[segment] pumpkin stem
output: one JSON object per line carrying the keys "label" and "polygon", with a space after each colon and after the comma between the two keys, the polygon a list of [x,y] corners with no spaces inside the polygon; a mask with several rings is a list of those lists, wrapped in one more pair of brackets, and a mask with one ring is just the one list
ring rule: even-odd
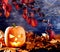
{"label": "pumpkin stem", "polygon": [[11,25],[14,27],[17,25],[14,23]]}

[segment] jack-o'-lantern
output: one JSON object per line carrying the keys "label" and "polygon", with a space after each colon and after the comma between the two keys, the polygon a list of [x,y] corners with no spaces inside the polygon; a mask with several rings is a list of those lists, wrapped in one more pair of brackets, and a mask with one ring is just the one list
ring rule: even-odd
{"label": "jack-o'-lantern", "polygon": [[26,37],[24,28],[20,26],[14,26],[16,27],[10,26],[12,27],[7,27],[7,29],[5,31],[5,36],[4,34],[5,38],[5,42],[6,46],[13,47],[19,47],[23,46],[24,42],[25,44]]}

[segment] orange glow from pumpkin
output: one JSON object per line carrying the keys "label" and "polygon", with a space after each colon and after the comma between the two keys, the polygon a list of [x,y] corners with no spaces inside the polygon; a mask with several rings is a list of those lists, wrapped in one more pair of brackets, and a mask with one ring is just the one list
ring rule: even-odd
{"label": "orange glow from pumpkin", "polygon": [[25,42],[26,39],[25,32],[24,28],[20,27],[21,26],[18,26],[14,27],[8,27],[5,32],[5,40],[6,46],[14,47],[18,47],[22,46]]}
{"label": "orange glow from pumpkin", "polygon": [[21,44],[21,42],[10,42],[10,44],[17,47],[17,46]]}
{"label": "orange glow from pumpkin", "polygon": [[14,37],[11,33],[9,36],[10,38],[14,38],[15,36]]}

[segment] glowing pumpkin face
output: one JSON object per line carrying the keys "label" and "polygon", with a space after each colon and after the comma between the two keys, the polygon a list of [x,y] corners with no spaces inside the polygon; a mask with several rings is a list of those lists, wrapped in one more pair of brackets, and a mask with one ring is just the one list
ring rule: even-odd
{"label": "glowing pumpkin face", "polygon": [[25,30],[21,27],[19,26],[15,26],[17,27],[8,27],[5,32],[5,40],[6,46],[15,47],[21,47],[25,42],[26,38],[25,34]]}

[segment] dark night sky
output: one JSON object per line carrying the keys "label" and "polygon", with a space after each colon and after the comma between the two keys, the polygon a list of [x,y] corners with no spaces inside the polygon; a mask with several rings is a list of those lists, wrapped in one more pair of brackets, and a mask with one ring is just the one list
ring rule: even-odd
{"label": "dark night sky", "polygon": [[[20,25],[20,26],[23,26],[25,28],[25,30],[28,30],[28,31],[35,31],[35,32],[44,32],[47,27],[47,23],[44,23],[39,21],[40,20],[40,17],[37,14],[35,15],[36,20],[38,20],[38,24],[37,27],[33,27],[26,22],[25,19],[22,17],[21,13],[22,13],[22,10],[17,11],[11,3],[11,0],[9,2],[12,5],[12,11],[9,18],[8,19],[5,18],[5,16],[0,17],[0,29],[2,29],[3,31],[6,29],[6,27],[11,26],[13,23],[16,23],[16,25]],[[49,19],[51,24],[52,24],[53,29],[56,33],[59,33],[60,32],[60,0],[36,0],[36,3],[39,3],[37,5],[35,4],[35,6],[34,6],[35,8],[39,8],[40,7],[42,9],[41,12],[43,12],[45,14],[45,17],[42,18],[45,18],[46,20]],[[39,1],[39,2],[37,2],[37,1]],[[29,9],[29,8],[28,8]],[[30,10],[29,11],[30,11]]]}

